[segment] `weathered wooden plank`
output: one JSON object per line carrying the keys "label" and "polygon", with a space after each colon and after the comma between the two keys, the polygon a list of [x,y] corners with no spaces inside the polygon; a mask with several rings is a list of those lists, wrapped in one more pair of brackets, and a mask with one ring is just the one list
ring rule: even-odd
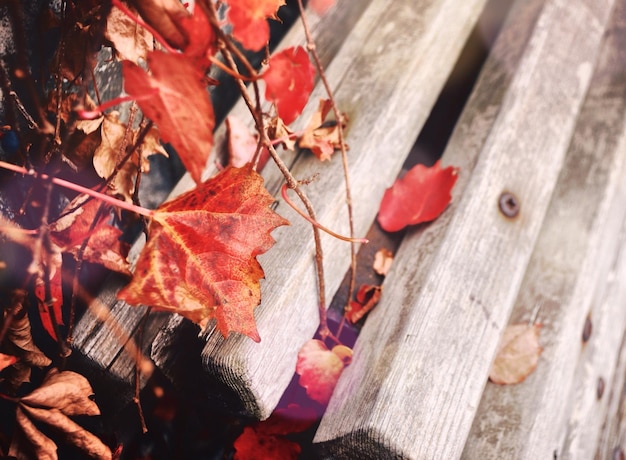
{"label": "weathered wooden plank", "polygon": [[[616,415],[611,409],[615,409],[615,403],[623,393],[624,366],[619,366],[620,357],[626,322],[626,244],[626,222],[618,239],[618,249],[615,254],[615,260],[608,277],[608,281],[595,292],[603,291],[604,295],[594,297],[589,315],[592,326],[590,340],[583,348],[573,382],[574,388],[571,394],[572,406],[564,444],[559,453],[558,459],[594,458],[597,451],[607,447],[601,444],[602,427],[607,421],[612,422]],[[602,458],[614,458],[613,451],[620,443],[611,445]]]}
{"label": "weathered wooden plank", "polygon": [[[623,25],[626,2],[618,0],[619,5],[609,26],[612,33],[607,35],[589,91],[580,115],[564,166],[511,317],[512,323],[528,320],[535,306],[539,306],[537,321],[543,324],[541,341],[544,351],[538,368],[523,384],[510,386],[487,385],[464,454],[464,458],[547,458],[556,453],[560,459],[571,402],[586,403],[595,395],[571,395],[582,346],[581,337],[584,323],[596,296],[600,296],[619,242],[619,232],[626,208],[626,138],[624,131],[626,120],[625,82],[622,77],[622,63],[626,34]],[[591,369],[581,363],[581,374],[611,373],[612,366]],[[623,314],[611,319],[620,339],[623,328]],[[589,430],[593,430],[592,419],[586,419],[571,429],[578,431],[581,423]],[[573,458],[590,458],[590,455],[573,455]],[[587,447],[591,453],[596,449],[591,442]],[[600,407],[594,406],[593,410],[600,416]],[[610,352],[603,350],[605,359],[609,359]]]}
{"label": "weathered wooden plank", "polygon": [[[383,299],[366,323],[356,344],[353,363],[343,373],[314,440],[327,457],[364,458],[459,458],[476,411],[495,349],[509,317],[561,169],[575,122],[586,91],[612,2],[550,0],[543,6],[538,2],[519,2],[501,35],[443,157],[444,163],[462,166],[451,206],[435,223],[413,230],[402,243],[392,269],[385,281]],[[522,209],[515,219],[506,219],[498,210],[498,199],[505,190],[514,193]],[[506,71],[515,71],[513,78]]]}
{"label": "weathered wooden plank", "polygon": [[[365,234],[374,218],[384,190],[397,174],[484,4],[482,0],[467,1],[462,4],[448,0],[374,0],[329,68],[328,75],[338,103],[351,119],[346,139],[350,145],[350,169],[352,192],[355,197],[355,228],[357,234]],[[209,334],[203,357],[207,370],[240,393],[246,409],[251,415],[264,419],[271,413],[292,377],[298,351],[304,342],[313,336],[318,324],[317,308],[318,296],[313,260],[314,245],[309,226],[281,201],[277,211],[290,219],[293,225],[275,231],[277,243],[270,253],[260,257],[267,276],[263,286],[263,300],[256,316],[262,341],[258,345],[239,335],[225,340],[214,331]],[[339,158],[324,164],[307,154],[298,158],[291,171],[297,178],[305,178],[319,172],[320,177],[305,189],[315,206],[320,221],[345,234],[348,226],[345,202],[343,175]],[[324,235],[323,244],[326,255],[324,265],[328,294],[336,291],[349,264],[349,244]],[[406,114],[407,106],[412,109],[411,115]]]}
{"label": "weathered wooden plank", "polygon": [[[73,349],[83,358],[91,371],[100,373],[98,369],[107,370],[107,376],[120,383],[120,388],[124,388],[124,382],[129,391],[126,396],[130,395],[133,373],[132,359],[124,349],[124,344],[112,334],[110,328],[104,325],[93,312],[87,311],[75,327]],[[311,13],[307,13],[307,18],[310,24],[312,34],[319,44],[322,62],[327,64],[333,59],[343,39],[351,30],[371,0],[365,0],[358,2],[340,2],[322,20]],[[194,329],[188,325],[180,326],[180,319],[174,315],[159,315],[155,318],[150,318],[148,325],[144,331],[142,351],[149,356],[153,347],[156,365],[161,365],[163,370],[172,377],[176,362],[182,362],[175,347],[168,347],[164,344],[179,343],[175,335],[179,333],[188,334]],[[125,281],[114,275],[99,295],[98,300],[111,309],[110,318],[122,328],[129,336],[133,336],[146,312],[146,307],[135,308],[116,300],[115,295]],[[291,29],[282,42],[282,47],[304,43],[304,31],[299,23]],[[171,198],[194,187],[193,181],[186,175],[169,194]],[[215,132],[216,152],[224,151],[226,139],[223,123]],[[215,152],[207,166],[204,177],[209,177],[216,173]],[[242,117],[246,115],[245,105],[241,101],[232,113]],[[133,261],[143,246],[141,238],[134,246],[130,257]],[[157,340],[164,340],[163,344],[151,345],[160,329],[164,331]]]}

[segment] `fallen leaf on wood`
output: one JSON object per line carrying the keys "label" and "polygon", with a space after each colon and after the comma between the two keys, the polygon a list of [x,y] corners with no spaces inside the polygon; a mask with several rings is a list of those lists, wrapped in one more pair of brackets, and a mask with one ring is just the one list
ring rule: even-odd
{"label": "fallen leaf on wood", "polygon": [[438,160],[431,168],[419,164],[407,172],[404,177],[397,180],[392,187],[386,190],[380,205],[378,221],[383,230],[393,232],[401,230],[407,226],[431,221],[437,218],[446,208],[451,200],[451,191],[458,176],[458,169],[452,166],[442,169]]}
{"label": "fallen leaf on wood", "polygon": [[284,122],[280,117],[273,117],[267,124],[267,130],[269,138],[274,142],[279,141],[280,145],[286,150],[291,150],[292,152],[295,148],[295,140],[292,138],[293,132]]}
{"label": "fallen leaf on wood", "polygon": [[149,238],[138,260],[134,276],[130,284],[119,292],[118,297],[133,305],[142,304],[177,313],[204,327],[209,319],[216,318],[219,331],[226,337],[232,331],[240,332],[259,342],[253,311],[260,302],[260,279],[265,275],[255,256],[265,252],[275,243],[270,233],[274,228],[289,223],[269,208],[274,198],[264,189],[262,177],[248,166],[244,168],[228,167],[211,179],[157,209],[149,228]]}
{"label": "fallen leaf on wood", "polygon": [[381,248],[376,252],[373,264],[373,269],[377,274],[382,276],[386,276],[392,264],[393,260],[393,254],[389,250],[385,248]]}
{"label": "fallen leaf on wood", "polygon": [[[336,149],[341,149],[341,144],[339,138],[339,129],[338,122],[334,120],[326,122],[327,117],[332,108],[332,102],[327,99],[321,99],[317,111],[314,113],[298,143],[299,147],[308,149],[322,161],[329,160]],[[342,123],[342,127],[346,127],[346,120],[343,116]],[[344,143],[346,149],[349,147]]]}
{"label": "fallen leaf on wood", "polygon": [[300,114],[305,106],[313,89],[315,69],[311,63],[307,51],[302,47],[291,47],[269,57],[269,66],[262,76],[266,84],[265,98],[275,104],[279,117],[287,124],[292,123]]}
{"label": "fallen leaf on wood", "polygon": [[328,403],[333,392],[340,375],[345,367],[350,364],[352,357],[352,349],[343,345],[338,345],[329,350],[322,340],[312,339],[305,343],[299,352],[296,367],[296,373],[300,376],[299,380],[299,384],[304,387],[308,396],[313,400],[323,405]]}
{"label": "fallen leaf on wood", "polygon": [[40,387],[36,389],[28,395],[20,399],[16,412],[16,418],[18,429],[22,436],[15,437],[16,442],[12,442],[9,454],[18,457],[32,450],[36,453],[37,458],[57,459],[57,444],[38,428],[45,426],[45,432],[50,434],[50,430],[65,442],[71,444],[84,452],[92,458],[105,459],[113,458],[110,449],[97,437],[73,421],[69,416],[92,416],[101,414],[98,408],[92,399],[93,391],[88,381],[82,375],[69,371],[62,371],[52,368],[46,376]]}
{"label": "fallen leaf on wood", "polygon": [[507,327],[504,332],[499,344],[495,359],[492,365],[489,375],[489,379],[493,382],[499,384],[514,384],[522,382],[529,375],[534,371],[538,363],[539,357],[544,349],[539,344],[539,337],[541,324],[527,325],[529,324],[514,324]]}
{"label": "fallen leaf on wood", "polygon": [[357,322],[373,309],[378,303],[382,294],[382,286],[369,285],[365,284],[358,289],[356,296],[356,301],[350,301],[350,310],[346,318],[353,324]]}
{"label": "fallen leaf on wood", "polygon": [[267,22],[267,18],[278,19],[276,14],[281,5],[285,4],[285,0],[228,0],[227,18],[233,27],[233,37],[240,42],[243,47],[251,51],[259,51],[266,45],[269,40],[269,26]]}
{"label": "fallen leaf on wood", "polygon": [[285,435],[305,431],[314,423],[317,417],[314,410],[303,408],[295,404],[291,404],[285,409],[278,409],[266,420],[245,428],[243,432],[234,443],[235,454],[234,460],[261,459],[297,459],[301,451],[300,445],[284,437]]}

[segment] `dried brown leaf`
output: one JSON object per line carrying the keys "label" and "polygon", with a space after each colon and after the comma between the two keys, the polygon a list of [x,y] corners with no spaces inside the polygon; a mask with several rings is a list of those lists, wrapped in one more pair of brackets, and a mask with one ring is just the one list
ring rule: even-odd
{"label": "dried brown leaf", "polygon": [[57,460],[57,446],[52,440],[39,431],[29,418],[22,410],[19,405],[16,409],[16,421],[20,431],[23,436],[14,436],[9,451],[9,455],[15,457],[20,460],[33,458],[32,454],[39,460]]}
{"label": "dried brown leaf", "polygon": [[373,264],[373,270],[378,274],[382,276],[386,276],[392,264],[393,260],[393,256],[392,252],[385,248],[381,248],[376,252]]}
{"label": "dried brown leaf", "polygon": [[[107,24],[105,32],[105,37],[113,43],[118,59],[125,59],[137,63],[140,59],[145,61],[148,52],[153,50],[153,36],[148,30],[126,15],[118,8],[114,6],[111,10],[107,19]],[[132,12],[133,7],[129,7]]]}
{"label": "dried brown leaf", "polygon": [[539,337],[541,324],[527,325],[529,324],[514,324],[507,327],[504,332],[499,344],[495,359],[489,374],[489,379],[493,382],[499,384],[515,384],[521,382],[534,371],[538,363],[539,357],[544,349],[539,344]]}

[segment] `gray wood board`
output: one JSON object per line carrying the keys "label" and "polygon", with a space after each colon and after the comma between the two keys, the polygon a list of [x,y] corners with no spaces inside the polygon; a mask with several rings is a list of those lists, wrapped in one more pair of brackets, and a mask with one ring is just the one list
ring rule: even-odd
{"label": "gray wood board", "polygon": [[[93,312],[87,311],[78,322],[75,329],[73,347],[77,355],[82,356],[90,368],[101,368],[109,373],[97,373],[101,376],[106,375],[117,382],[126,382],[131,392],[134,375],[133,365],[134,361],[123,348],[125,344],[112,334],[110,328],[102,323]],[[308,11],[307,16],[313,37],[319,43],[322,62],[326,64],[334,57],[343,38],[348,34],[371,0],[355,2],[340,2],[322,20]],[[153,340],[165,340],[165,343],[180,343],[176,337],[165,337],[157,334],[162,328],[165,334],[189,334],[192,329],[187,325],[179,328],[175,317],[172,324],[177,326],[168,328],[168,324],[174,315],[159,314],[154,318],[149,318],[148,328],[144,329],[142,350],[149,356],[152,348],[156,349],[155,357],[157,366],[162,361],[164,372],[173,379],[175,374],[171,371],[175,362],[179,361],[177,351],[158,344],[151,346]],[[118,324],[132,338],[146,312],[146,307],[134,307],[116,299],[117,291],[126,283],[118,276],[112,276],[107,282],[98,297],[99,301],[110,309],[110,320]],[[215,159],[225,150],[226,130],[222,123],[215,134],[215,147],[204,176],[209,177],[216,173]],[[303,28],[298,22],[285,37],[280,47],[305,43]],[[194,187],[193,182],[187,174],[181,180],[170,194],[170,199]],[[144,244],[144,239],[140,238],[132,248],[130,259],[135,261]],[[242,102],[232,111],[240,116],[247,115],[245,106]],[[173,356],[166,355],[173,352]]]}
{"label": "gray wood board", "polygon": [[[611,373],[612,364],[608,349],[603,351],[611,366],[592,369],[581,360],[581,336],[585,320],[606,281],[619,241],[619,232],[626,208],[626,139],[625,135],[626,105],[624,94],[626,83],[622,77],[625,38],[624,28],[616,26],[624,21],[621,5],[626,3],[619,0],[620,8],[615,11],[609,29],[589,91],[581,111],[567,157],[513,311],[510,323],[527,322],[535,306],[539,308],[537,322],[543,324],[540,343],[545,348],[537,368],[522,384],[506,386],[487,383],[464,453],[464,459],[508,457],[522,459],[549,458],[555,451],[560,459],[572,404],[588,403],[593,394],[571,394],[579,377],[589,384],[586,374]],[[586,430],[593,430],[592,419],[579,420],[573,415],[571,430],[572,435],[584,425]],[[571,439],[567,450],[588,449],[595,451],[593,443],[583,447]],[[620,340],[624,323],[619,314],[613,320]],[[573,455],[573,458],[590,458],[592,455]],[[599,407],[594,406],[597,416],[601,414]]]}
{"label": "gray wood board", "polygon": [[[459,458],[464,448],[501,333],[507,323],[559,175],[582,101],[587,89],[612,2],[551,0],[542,6],[540,2],[518,2],[498,40],[444,155],[443,162],[461,167],[450,208],[433,223],[416,229],[405,238],[385,282],[382,300],[367,321],[355,346],[353,363],[343,373],[314,440],[323,454],[330,457],[367,458]],[[515,194],[522,206],[516,219],[506,219],[498,210],[499,195],[506,190]]]}
{"label": "gray wood board", "polygon": [[[351,187],[354,198],[356,235],[364,235],[374,220],[383,192],[395,179],[484,4],[482,0],[463,2],[432,0],[374,0],[328,69],[328,74],[338,105],[351,119],[346,133],[349,146]],[[244,337],[234,335],[225,340],[213,330],[209,334],[203,356],[207,371],[240,392],[250,414],[262,418],[269,416],[293,376],[298,351],[304,343],[314,335],[318,325],[318,291],[313,260],[314,245],[310,226],[280,200],[277,210],[291,221],[292,226],[280,228],[274,232],[278,244],[268,253],[259,258],[266,274],[261,305],[257,310],[256,317],[262,341],[258,345]],[[316,208],[319,221],[342,234],[348,233],[343,174],[339,157],[323,164],[311,155],[299,157],[291,170],[296,178],[307,178],[319,172],[319,178],[304,188]],[[349,244],[323,234],[324,260],[327,299],[337,290],[349,265]],[[312,105],[318,105],[314,94]],[[322,95],[319,86],[315,94]]]}

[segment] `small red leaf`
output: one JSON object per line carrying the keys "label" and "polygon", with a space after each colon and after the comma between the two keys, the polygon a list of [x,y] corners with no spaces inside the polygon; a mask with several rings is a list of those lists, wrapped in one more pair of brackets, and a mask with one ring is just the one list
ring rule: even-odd
{"label": "small red leaf", "polygon": [[[205,87],[203,74],[186,55],[172,54],[159,51],[148,53],[148,64],[152,75],[147,74],[143,69],[129,61],[122,61],[125,91],[136,99],[141,109],[159,127],[162,140],[171,144],[176,150],[185,166],[197,184],[201,182],[201,175],[210,154],[213,144],[214,113],[209,95]],[[156,94],[151,97],[145,97],[155,90]]]}
{"label": "small red leaf", "polygon": [[276,13],[280,6],[285,5],[285,0],[227,0],[229,6],[227,13],[228,20],[233,26],[233,36],[238,41],[246,48],[252,51],[259,51],[269,42],[269,26],[267,22],[267,18],[272,18],[277,19]]}
{"label": "small red leaf", "polygon": [[269,61],[269,67],[262,77],[266,84],[265,98],[275,104],[279,115],[285,124],[289,124],[295,120],[302,111],[308,100],[314,85],[315,70],[304,47],[290,47],[272,56]]}
{"label": "small red leaf", "polygon": [[305,343],[299,352],[296,367],[296,373],[300,375],[299,384],[306,389],[307,395],[313,400],[325,406],[330,399],[340,375],[345,367],[350,363],[352,356],[352,349],[343,345],[338,345],[329,350],[323,342],[319,340],[313,339]]}
{"label": "small red leaf", "polygon": [[451,166],[441,169],[439,160],[433,167],[429,168],[420,164],[409,170],[403,178],[396,180],[393,186],[385,191],[379,210],[378,221],[383,230],[390,232],[398,231],[409,225],[413,225],[434,220],[445,210],[451,199],[451,191],[457,179],[458,169]]}
{"label": "small red leaf", "polygon": [[378,303],[382,294],[382,287],[379,286],[363,284],[360,287],[356,295],[356,301],[352,301],[350,304],[350,311],[346,318],[353,324],[357,322],[376,306]]}

